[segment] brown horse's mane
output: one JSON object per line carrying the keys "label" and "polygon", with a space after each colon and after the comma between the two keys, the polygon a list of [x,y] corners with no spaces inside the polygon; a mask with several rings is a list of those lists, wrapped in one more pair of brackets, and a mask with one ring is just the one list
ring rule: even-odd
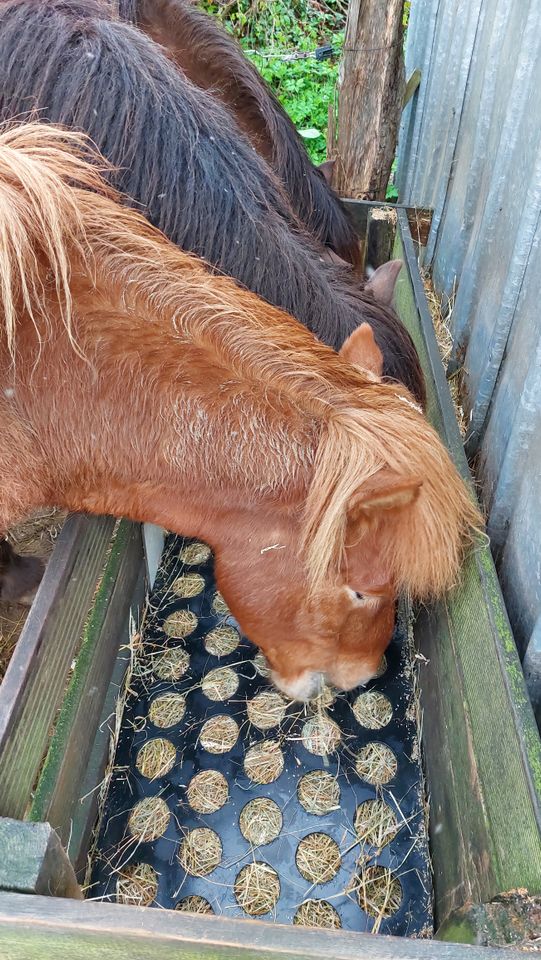
{"label": "brown horse's mane", "polygon": [[[138,213],[117,203],[119,195],[101,179],[105,163],[97,156],[84,136],[45,125],[32,124],[4,130],[0,137],[0,283],[5,333],[13,360],[17,363],[17,335],[26,311],[42,338],[55,322],[63,325],[79,350],[72,321],[77,309],[77,276],[84,273],[101,307],[107,289],[112,311],[128,313],[131,325],[152,328],[151,317],[173,328],[175,338],[200,353],[200,365],[215,359],[230,379],[233,393],[247,384],[258,409],[281,409],[281,428],[286,435],[291,424],[305,424],[309,477],[304,526],[304,539],[309,586],[315,593],[329,577],[336,578],[345,547],[349,503],[381,468],[424,480],[420,495],[404,519],[397,519],[389,560],[398,584],[417,596],[442,592],[457,575],[465,535],[479,523],[479,516],[439,439],[403,387],[374,383],[318,341],[298,322],[238,287],[228,278],[212,276],[204,263],[176,248]],[[154,349],[167,366],[169,345],[157,328]],[[261,475],[274,437],[261,437]],[[117,334],[119,355],[131,353],[128,341]],[[170,379],[182,384],[183,370],[172,369]],[[288,465],[284,463],[281,484],[287,487]]]}
{"label": "brown horse's mane", "polygon": [[335,251],[340,257],[356,266],[360,263],[358,239],[344,207],[319,170],[313,166],[304,145],[291,120],[273,92],[252,63],[247,59],[237,41],[212,17],[185,0],[119,0],[120,16],[136,23],[166,49],[181,68],[194,83],[221,99],[282,181],[295,211],[310,233]]}

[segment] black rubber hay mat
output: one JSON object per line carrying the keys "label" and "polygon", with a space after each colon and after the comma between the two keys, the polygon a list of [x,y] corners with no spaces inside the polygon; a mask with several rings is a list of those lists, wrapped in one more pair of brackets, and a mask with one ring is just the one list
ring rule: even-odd
{"label": "black rubber hay mat", "polygon": [[142,648],[131,678],[93,871],[91,897],[178,909],[404,935],[426,935],[431,933],[431,880],[425,825],[410,643],[404,618],[400,619],[380,677],[353,692],[338,695],[327,689],[308,705],[287,701],[267,683],[265,659],[240,633],[215,587],[211,551],[202,543],[169,537],[146,619]]}

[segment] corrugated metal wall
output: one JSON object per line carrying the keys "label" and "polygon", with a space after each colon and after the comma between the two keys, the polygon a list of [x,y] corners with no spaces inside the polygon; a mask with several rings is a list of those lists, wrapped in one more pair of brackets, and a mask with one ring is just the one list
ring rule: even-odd
{"label": "corrugated metal wall", "polygon": [[404,112],[399,144],[399,188],[401,201],[435,209],[426,255],[437,291],[454,300],[452,315],[455,364],[463,365],[469,426],[466,450],[475,461],[488,514],[488,527],[504,594],[539,718],[541,714],[541,104],[541,0],[412,0],[406,51],[406,77],[417,67],[423,72],[419,90]]}

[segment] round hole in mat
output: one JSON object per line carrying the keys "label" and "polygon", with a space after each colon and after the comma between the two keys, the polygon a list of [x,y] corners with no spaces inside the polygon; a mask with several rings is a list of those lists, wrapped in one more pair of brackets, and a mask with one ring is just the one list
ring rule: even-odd
{"label": "round hole in mat", "polygon": [[203,897],[199,895],[192,895],[184,898],[176,905],[175,910],[183,912],[199,914],[214,914],[214,911],[209,902]]}
{"label": "round hole in mat", "polygon": [[148,779],[153,780],[165,775],[170,771],[174,764],[176,756],[176,751],[174,746],[169,740],[162,738],[156,738],[146,742],[138,752],[135,765],[140,773]]}
{"label": "round hole in mat", "polygon": [[233,627],[227,626],[219,626],[209,632],[204,639],[204,645],[208,653],[215,656],[220,657],[228,655],[238,647],[240,640],[239,632]]}
{"label": "round hole in mat", "polygon": [[118,903],[139,906],[147,906],[153,902],[156,896],[158,887],[158,876],[152,867],[145,863],[126,865],[117,875],[116,892],[116,899]]}
{"label": "round hole in mat", "polygon": [[320,756],[326,756],[335,751],[341,739],[341,734],[340,729],[336,723],[324,714],[318,714],[309,719],[303,726],[302,733],[302,742],[305,748],[311,753]]}
{"label": "round hole in mat", "polygon": [[352,707],[354,715],[359,724],[368,729],[380,729],[386,726],[391,720],[393,711],[391,703],[385,695],[375,690],[371,690],[361,693],[355,700]]}
{"label": "round hole in mat", "polygon": [[239,685],[238,677],[235,671],[229,667],[220,667],[209,671],[203,678],[201,684],[203,693],[212,701],[225,701],[236,693]]}
{"label": "round hole in mat", "polygon": [[158,679],[166,681],[176,682],[185,674],[189,667],[190,659],[188,652],[180,646],[175,646],[154,655],[152,661],[152,672]]}
{"label": "round hole in mat", "polygon": [[192,598],[198,595],[204,590],[205,584],[204,578],[199,573],[191,572],[180,576],[174,581],[171,588],[173,593],[180,598]]}
{"label": "round hole in mat", "polygon": [[298,870],[305,880],[315,884],[323,884],[329,882],[337,873],[341,865],[341,857],[338,845],[329,835],[321,832],[316,832],[308,835],[299,842],[295,859]]}
{"label": "round hole in mat", "polygon": [[319,770],[313,770],[302,776],[298,783],[297,792],[299,801],[305,810],[309,813],[321,816],[338,809],[340,802],[340,788],[336,779],[327,772]]}
{"label": "round hole in mat", "polygon": [[237,723],[232,717],[225,715],[218,715],[207,720],[203,725],[200,735],[200,743],[202,747],[210,753],[216,755],[225,753],[232,749],[238,739],[239,729]]}
{"label": "round hole in mat", "polygon": [[214,613],[219,614],[225,615],[229,615],[230,613],[228,606],[221,593],[217,591],[214,596],[212,603],[212,609]]}
{"label": "round hole in mat", "polygon": [[185,609],[180,609],[170,614],[163,623],[163,630],[170,638],[177,639],[185,638],[193,632],[197,626],[198,621],[197,617],[191,610]]}
{"label": "round hole in mat", "polygon": [[160,728],[167,728],[175,725],[183,719],[186,709],[186,700],[183,695],[171,692],[160,695],[153,699],[149,707],[149,718],[154,725]]}
{"label": "round hole in mat", "polygon": [[283,819],[282,814],[278,806],[272,799],[265,797],[258,797],[248,802],[241,812],[239,819],[240,830],[247,841],[255,846],[268,844],[278,837],[282,828]]}
{"label": "round hole in mat", "polygon": [[223,774],[215,770],[204,770],[194,776],[190,781],[187,788],[187,800],[191,807],[196,811],[203,814],[209,814],[218,810],[227,802],[229,795],[228,784]]}
{"label": "round hole in mat", "polygon": [[320,686],[317,694],[309,701],[310,707],[314,712],[318,714],[332,705],[336,698],[337,693],[332,687],[325,683]]}
{"label": "round hole in mat", "polygon": [[280,892],[280,882],[277,873],[267,863],[256,861],[243,867],[237,876],[234,886],[234,892],[238,903],[249,916],[261,916],[272,911],[278,899]]}
{"label": "round hole in mat", "polygon": [[355,829],[359,842],[380,849],[392,840],[398,831],[399,826],[393,810],[381,799],[367,800],[358,806],[355,813]]}
{"label": "round hole in mat", "polygon": [[270,690],[265,690],[258,694],[251,700],[247,701],[247,708],[248,718],[255,727],[261,730],[267,730],[279,725],[282,721],[285,715],[287,706],[282,696],[277,692]]}
{"label": "round hole in mat", "polygon": [[159,797],[147,797],[138,802],[133,808],[128,819],[128,828],[132,836],[143,842],[150,842],[163,835],[169,823],[170,817],[170,811],[165,801]]}
{"label": "round hole in mat", "polygon": [[205,563],[211,557],[211,549],[206,543],[195,541],[197,542],[190,543],[183,547],[180,553],[180,560],[187,565],[192,566]]}
{"label": "round hole in mat", "polygon": [[357,754],[356,769],[359,776],[368,783],[375,786],[385,785],[393,779],[397,771],[397,758],[389,746],[374,740],[365,745]]}
{"label": "round hole in mat", "polygon": [[355,879],[355,889],[357,893],[359,904],[362,910],[378,922],[393,915],[399,909],[402,899],[402,890],[400,882],[387,868],[379,866],[363,867]]}
{"label": "round hole in mat", "polygon": [[244,768],[247,775],[252,781],[261,784],[268,784],[275,781],[282,774],[284,767],[284,759],[282,751],[278,743],[271,740],[265,740],[255,745],[248,750],[244,760]]}
{"label": "round hole in mat", "polygon": [[200,877],[208,875],[220,864],[222,856],[222,843],[217,833],[209,828],[195,828],[187,833],[180,846],[178,857],[181,865],[189,875]]}
{"label": "round hole in mat", "polygon": [[267,661],[265,655],[259,650],[253,658],[253,664],[255,669],[259,675],[265,678],[270,675],[270,668]]}
{"label": "round hole in mat", "polygon": [[294,917],[293,922],[296,925],[337,929],[342,926],[339,914],[331,904],[324,900],[308,899],[301,904]]}

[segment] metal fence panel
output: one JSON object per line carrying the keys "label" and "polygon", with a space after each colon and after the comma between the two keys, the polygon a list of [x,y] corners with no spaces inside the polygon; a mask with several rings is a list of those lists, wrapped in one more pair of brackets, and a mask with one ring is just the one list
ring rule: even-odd
{"label": "metal fence panel", "polygon": [[541,704],[541,348],[541,96],[541,0],[413,0],[406,50],[406,73],[422,69],[421,87],[404,112],[400,133],[398,181],[401,201],[434,209],[434,219],[423,261],[431,266],[435,288],[453,303],[454,366],[463,366],[466,408],[470,419],[466,449],[475,456],[488,514],[488,527],[507,604],[535,702]]}

